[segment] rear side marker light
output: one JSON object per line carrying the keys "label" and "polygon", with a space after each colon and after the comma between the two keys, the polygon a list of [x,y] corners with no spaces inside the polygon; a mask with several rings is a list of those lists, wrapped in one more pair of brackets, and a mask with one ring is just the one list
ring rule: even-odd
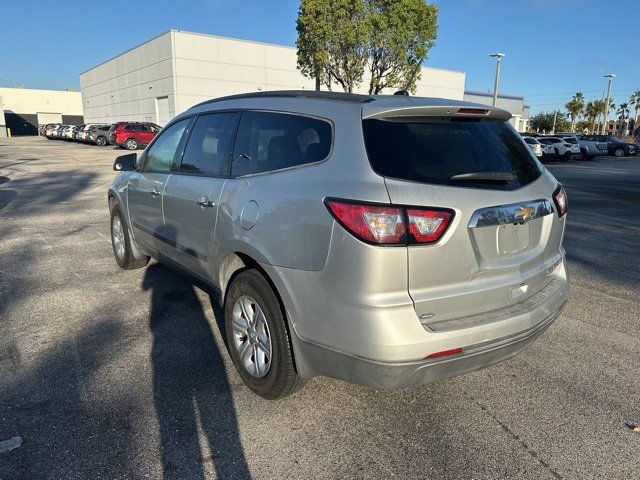
{"label": "rear side marker light", "polygon": [[426,356],[425,359],[431,359],[445,356],[454,355],[462,352],[462,347],[458,347],[451,349],[442,351],[434,353],[431,354]]}
{"label": "rear side marker light", "polygon": [[558,216],[560,217],[564,216],[567,212],[568,208],[568,201],[566,193],[562,185],[560,185],[553,194],[553,199],[558,211]]}
{"label": "rear side marker light", "polygon": [[335,199],[326,199],[325,204],[332,215],[344,228],[359,239],[371,244],[390,245],[425,244],[437,242],[445,232],[449,226],[453,217],[453,211],[440,209],[407,207],[403,206],[372,204]]}

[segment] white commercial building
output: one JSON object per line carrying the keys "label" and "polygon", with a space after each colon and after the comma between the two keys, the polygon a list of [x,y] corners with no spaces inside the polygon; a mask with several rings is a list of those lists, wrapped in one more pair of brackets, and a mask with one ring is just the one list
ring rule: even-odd
{"label": "white commercial building", "polygon": [[[530,118],[530,108],[524,102],[524,97],[518,96],[498,94],[496,106],[509,111],[512,115],[510,122],[518,132],[526,132]],[[464,100],[466,101],[488,105],[493,105],[493,93],[488,92],[464,91]]]}
{"label": "white commercial building", "polygon": [[65,91],[12,88],[0,88],[0,137],[7,136],[10,130],[11,135],[36,135],[39,124],[56,123],[79,124],[83,123],[83,114],[81,93],[76,91]]}
{"label": "white commercial building", "polygon": [[[200,102],[222,96],[248,92],[291,89],[315,89],[315,81],[303,76],[296,67],[296,48],[174,30],[170,30],[81,74],[80,80],[85,119],[88,123],[109,123],[121,120],[154,122],[163,125],[174,116]],[[464,95],[465,73],[425,67],[415,95],[448,98],[462,100]],[[366,93],[366,78],[358,92]]]}

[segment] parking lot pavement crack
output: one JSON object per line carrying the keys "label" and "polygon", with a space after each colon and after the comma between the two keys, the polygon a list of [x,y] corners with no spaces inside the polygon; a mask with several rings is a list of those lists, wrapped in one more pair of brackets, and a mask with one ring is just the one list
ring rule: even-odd
{"label": "parking lot pavement crack", "polygon": [[475,402],[481,409],[485,413],[500,426],[505,433],[517,442],[531,458],[537,462],[556,479],[561,480],[565,478],[553,468],[550,464],[540,457],[540,455],[533,449],[516,433],[507,425],[503,422],[485,406],[476,400]]}

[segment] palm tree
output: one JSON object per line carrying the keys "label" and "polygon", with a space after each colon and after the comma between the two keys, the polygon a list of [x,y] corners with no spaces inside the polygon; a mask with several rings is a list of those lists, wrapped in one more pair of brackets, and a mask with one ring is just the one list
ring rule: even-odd
{"label": "palm tree", "polygon": [[621,117],[619,117],[621,121],[621,127],[620,129],[623,135],[626,135],[627,125],[627,117],[630,112],[628,103],[625,102],[620,104],[618,110],[615,112]]}
{"label": "palm tree", "polygon": [[586,104],[585,109],[585,115],[590,123],[591,127],[591,132],[595,132],[595,125],[597,117],[599,116],[603,109],[601,105],[605,102],[599,100],[594,100],[596,101],[591,101]]}
{"label": "palm tree", "polygon": [[565,106],[568,112],[571,119],[571,131],[573,132],[575,127],[575,123],[578,116],[583,112],[585,107],[584,96],[582,93],[578,92],[572,98]]}
{"label": "palm tree", "polygon": [[635,110],[634,119],[634,129],[639,128],[638,121],[640,109],[640,90],[637,90],[631,95],[630,100],[630,104],[634,106],[634,112]]}

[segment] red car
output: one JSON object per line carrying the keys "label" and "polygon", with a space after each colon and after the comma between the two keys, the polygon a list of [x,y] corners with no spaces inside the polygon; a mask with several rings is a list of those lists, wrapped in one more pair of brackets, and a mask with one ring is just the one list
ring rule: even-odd
{"label": "red car", "polygon": [[112,125],[109,131],[109,143],[130,150],[135,150],[140,147],[148,145],[162,128],[155,124],[147,122],[119,122]]}

